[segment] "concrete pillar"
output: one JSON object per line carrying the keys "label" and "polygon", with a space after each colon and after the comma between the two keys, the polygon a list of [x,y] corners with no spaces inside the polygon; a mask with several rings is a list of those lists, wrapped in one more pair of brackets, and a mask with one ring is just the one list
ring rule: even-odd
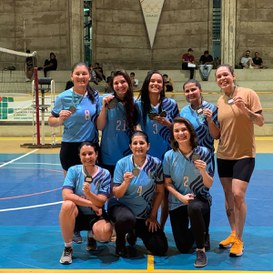
{"label": "concrete pillar", "polygon": [[69,6],[70,22],[70,29],[68,30],[70,34],[70,45],[71,51],[70,58],[71,66],[75,63],[80,61],[84,61],[84,25],[83,27],[84,22],[83,18],[84,14],[83,10],[84,6],[83,5],[83,1],[75,0],[69,0],[70,8]]}
{"label": "concrete pillar", "polygon": [[222,1],[222,5],[221,10],[222,8],[221,30],[221,63],[224,64],[229,64],[233,66],[235,65],[235,47],[236,25],[236,5],[237,0],[229,0],[227,1]]}

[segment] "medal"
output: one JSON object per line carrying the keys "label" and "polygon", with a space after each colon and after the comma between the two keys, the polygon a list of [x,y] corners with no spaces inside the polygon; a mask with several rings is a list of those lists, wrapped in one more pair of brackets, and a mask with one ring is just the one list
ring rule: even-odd
{"label": "medal", "polygon": [[83,99],[85,95],[81,96],[82,95],[78,95],[80,98],[77,100],[75,100],[75,94],[73,90],[72,93],[72,104],[69,108],[69,110],[72,114],[76,112],[77,109],[76,108],[81,102]]}
{"label": "medal", "polygon": [[72,105],[69,107],[69,110],[72,114],[76,112],[76,107]]}
{"label": "medal", "polygon": [[108,104],[108,109],[114,109],[117,105],[119,101],[118,100],[115,96]]}
{"label": "medal", "polygon": [[167,116],[167,112],[164,110],[160,113],[160,117],[166,117]]}
{"label": "medal", "polygon": [[84,182],[86,182],[90,184],[93,180],[94,179],[90,176],[85,176]]}
{"label": "medal", "polygon": [[230,105],[234,104],[234,100],[231,98],[229,99],[228,99],[227,103]]}
{"label": "medal", "polygon": [[133,167],[132,173],[134,176],[138,176],[140,172],[140,169],[136,167],[134,169]]}
{"label": "medal", "polygon": [[160,116],[156,113],[149,113],[148,116],[150,120],[154,120],[157,116]]}
{"label": "medal", "polygon": [[193,162],[200,159],[200,155],[195,153],[193,153],[191,157],[191,158]]}
{"label": "medal", "polygon": [[196,110],[196,111],[198,115],[202,115],[203,113],[203,108],[201,107]]}

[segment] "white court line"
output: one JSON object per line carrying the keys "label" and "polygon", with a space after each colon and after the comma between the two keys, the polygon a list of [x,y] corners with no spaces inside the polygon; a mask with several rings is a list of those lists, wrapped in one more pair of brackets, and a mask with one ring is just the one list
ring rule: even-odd
{"label": "white court line", "polygon": [[20,160],[20,159],[25,157],[39,150],[40,149],[36,149],[32,151],[19,157],[5,163],[1,165],[0,164],[0,168],[1,168],[18,160]]}
{"label": "white court line", "polygon": [[25,162],[27,163],[16,163],[16,165],[34,165],[32,164],[39,165],[49,165],[52,166],[50,165],[55,166],[60,166],[60,163],[56,164],[58,163],[45,163],[33,162],[35,163],[29,162]]}
{"label": "white court line", "polygon": [[48,203],[37,205],[29,206],[21,207],[13,208],[1,209],[0,212],[14,211],[18,210],[22,210],[36,208],[41,207],[52,206],[54,205],[63,203],[63,201],[57,201],[59,202]]}

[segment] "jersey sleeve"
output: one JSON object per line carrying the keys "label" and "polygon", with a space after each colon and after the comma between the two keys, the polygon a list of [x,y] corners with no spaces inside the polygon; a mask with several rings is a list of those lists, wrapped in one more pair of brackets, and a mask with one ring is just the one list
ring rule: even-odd
{"label": "jersey sleeve", "polygon": [[61,96],[57,96],[55,102],[54,106],[51,113],[54,117],[59,117],[59,114],[61,110],[63,110],[62,100]]}
{"label": "jersey sleeve", "polygon": [[74,191],[76,186],[77,177],[77,173],[75,167],[73,166],[69,168],[65,177],[65,179],[63,185],[63,189],[70,189]]}
{"label": "jersey sleeve", "polygon": [[163,161],[163,170],[164,176],[169,177],[171,177],[171,173],[170,168],[171,164],[169,163],[170,157],[169,152],[168,152],[166,153],[165,153]]}
{"label": "jersey sleeve", "polygon": [[123,165],[123,161],[121,160],[119,160],[116,165],[114,172],[113,182],[114,186],[118,186],[121,185],[124,179],[123,178],[124,170]]}

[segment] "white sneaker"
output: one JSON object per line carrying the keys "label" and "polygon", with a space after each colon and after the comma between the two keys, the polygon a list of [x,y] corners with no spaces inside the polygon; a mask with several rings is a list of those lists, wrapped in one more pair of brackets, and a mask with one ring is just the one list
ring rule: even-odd
{"label": "white sneaker", "polygon": [[60,259],[60,263],[63,264],[71,264],[72,262],[72,255],[73,251],[72,247],[65,247],[61,257]]}

